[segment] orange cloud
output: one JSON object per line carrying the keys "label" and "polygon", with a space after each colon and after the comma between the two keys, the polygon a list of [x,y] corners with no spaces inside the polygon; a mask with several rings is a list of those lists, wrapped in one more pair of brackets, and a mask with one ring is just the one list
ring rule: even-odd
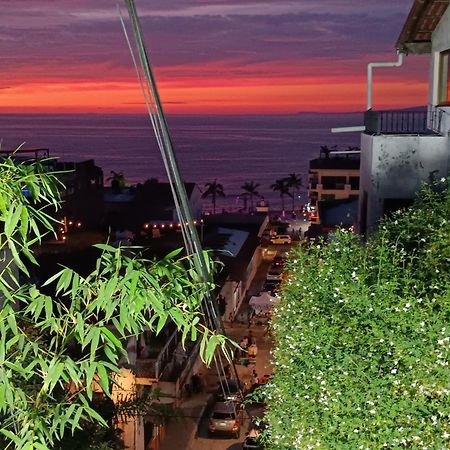
{"label": "orange cloud", "polygon": [[[202,79],[202,78],[163,81],[159,84],[161,97],[167,112],[184,114],[195,113],[211,113],[215,114],[236,113],[293,113],[301,111],[356,111],[365,109],[366,83],[364,77],[354,78],[349,76],[264,78],[255,76],[240,78],[220,77]],[[24,83],[13,87],[5,88],[0,91],[1,112],[109,112],[128,113],[144,111],[143,97],[137,82],[128,80],[119,81],[95,82]],[[427,87],[426,82],[417,81],[406,83],[392,78],[374,83],[374,104],[377,109],[426,104]]]}

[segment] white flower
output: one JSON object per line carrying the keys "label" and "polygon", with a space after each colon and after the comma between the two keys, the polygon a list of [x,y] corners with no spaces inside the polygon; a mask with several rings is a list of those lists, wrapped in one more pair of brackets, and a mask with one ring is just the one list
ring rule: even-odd
{"label": "white flower", "polygon": [[395,368],[390,371],[392,374],[396,374],[397,373],[397,369]]}

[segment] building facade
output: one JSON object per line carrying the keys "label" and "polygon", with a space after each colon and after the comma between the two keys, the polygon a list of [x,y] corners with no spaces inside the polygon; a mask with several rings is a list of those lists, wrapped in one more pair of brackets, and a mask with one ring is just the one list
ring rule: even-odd
{"label": "building facade", "polygon": [[421,108],[402,110],[377,111],[368,104],[369,108],[365,115],[365,129],[361,136],[361,191],[359,207],[358,231],[365,234],[376,228],[377,220],[392,211],[411,204],[421,183],[447,176],[449,172],[450,91],[449,63],[450,47],[450,17],[449,0],[415,0],[397,43],[400,66],[402,60],[400,54],[430,54],[429,97],[428,105]]}
{"label": "building facade", "polygon": [[311,216],[310,217],[311,223],[320,223],[318,202],[348,199],[357,199],[359,196],[360,172],[360,160],[359,153],[349,152],[326,153],[321,152],[320,157],[310,161],[309,168],[309,176],[308,193],[310,201]]}

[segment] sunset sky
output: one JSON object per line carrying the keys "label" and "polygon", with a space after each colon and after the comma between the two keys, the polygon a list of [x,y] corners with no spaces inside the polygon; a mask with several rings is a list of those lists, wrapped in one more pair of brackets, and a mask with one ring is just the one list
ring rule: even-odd
{"label": "sunset sky", "polygon": [[[411,0],[135,0],[165,109],[170,113],[294,113],[300,111],[361,111],[365,109],[367,62],[396,60],[395,43],[412,4]],[[0,112],[142,112],[144,108],[140,91],[120,24],[114,0],[2,0],[0,19],[0,49],[2,68],[0,72]],[[408,56],[402,68],[375,71],[374,109],[426,105],[429,55],[419,57]]]}

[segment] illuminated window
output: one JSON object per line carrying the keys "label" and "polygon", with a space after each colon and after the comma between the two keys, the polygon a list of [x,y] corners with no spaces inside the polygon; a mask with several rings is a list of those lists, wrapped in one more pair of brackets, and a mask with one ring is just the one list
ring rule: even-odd
{"label": "illuminated window", "polygon": [[449,61],[450,49],[440,53],[439,68],[439,104],[444,105],[450,105],[450,68]]}

